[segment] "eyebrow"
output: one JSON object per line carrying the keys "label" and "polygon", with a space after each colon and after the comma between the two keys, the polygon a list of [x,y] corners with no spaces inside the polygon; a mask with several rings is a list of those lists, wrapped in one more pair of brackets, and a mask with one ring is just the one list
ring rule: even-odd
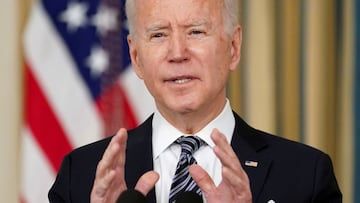
{"label": "eyebrow", "polygon": [[150,32],[156,31],[169,28],[169,25],[168,24],[160,23],[155,23],[151,25],[150,25],[145,28],[145,30],[147,33]]}
{"label": "eyebrow", "polygon": [[197,20],[199,21],[195,21],[189,24],[187,27],[195,26],[199,26],[204,25],[207,27],[209,27],[209,23],[205,20]]}
{"label": "eyebrow", "polygon": [[[150,25],[145,28],[145,32],[148,33],[157,31],[166,29],[170,29],[170,27],[171,27],[169,23],[164,23],[158,22]],[[199,26],[204,26],[208,28],[210,28],[211,27],[209,22],[205,20],[199,20],[188,23],[184,23],[186,24],[181,26],[187,28]]]}

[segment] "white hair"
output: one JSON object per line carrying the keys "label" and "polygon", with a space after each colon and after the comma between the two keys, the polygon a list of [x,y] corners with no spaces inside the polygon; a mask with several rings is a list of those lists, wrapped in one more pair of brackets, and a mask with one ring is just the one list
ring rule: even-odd
{"label": "white hair", "polygon": [[234,29],[239,23],[238,19],[239,9],[239,0],[223,0],[223,18],[225,23],[225,27],[226,31],[231,35]]}
{"label": "white hair", "polygon": [[[238,0],[223,0],[223,16],[225,24],[225,29],[228,34],[231,34],[236,26],[238,25],[238,11],[239,9]],[[136,6],[136,0],[126,0],[125,9],[126,15],[128,19],[128,24],[129,32],[131,36],[135,37],[135,28]]]}

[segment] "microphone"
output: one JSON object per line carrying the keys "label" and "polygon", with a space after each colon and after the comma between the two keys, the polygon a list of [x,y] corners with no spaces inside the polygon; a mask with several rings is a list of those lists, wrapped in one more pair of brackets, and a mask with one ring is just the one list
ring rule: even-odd
{"label": "microphone", "polygon": [[201,196],[194,192],[190,191],[186,191],[184,192],[179,194],[178,198],[175,201],[175,203],[203,203],[203,200]]}
{"label": "microphone", "polygon": [[132,189],[128,189],[128,190],[123,191],[120,195],[116,202],[117,203],[145,203],[146,201],[146,197],[140,192],[136,190]]}

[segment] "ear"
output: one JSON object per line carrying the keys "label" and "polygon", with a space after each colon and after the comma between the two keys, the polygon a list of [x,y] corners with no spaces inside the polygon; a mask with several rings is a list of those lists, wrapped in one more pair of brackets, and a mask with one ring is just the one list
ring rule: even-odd
{"label": "ear", "polygon": [[240,26],[237,26],[234,30],[232,37],[231,50],[231,59],[230,70],[235,70],[237,67],[239,63],[241,55],[242,34],[242,30]]}
{"label": "ear", "polygon": [[137,75],[140,79],[143,79],[143,75],[141,62],[139,60],[137,48],[135,40],[131,37],[133,36],[128,35],[127,37],[127,41],[129,46],[129,52],[132,64],[132,67]]}

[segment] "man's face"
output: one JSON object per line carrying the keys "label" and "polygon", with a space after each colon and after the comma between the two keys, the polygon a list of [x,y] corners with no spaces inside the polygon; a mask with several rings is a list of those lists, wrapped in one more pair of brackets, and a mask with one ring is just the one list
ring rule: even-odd
{"label": "man's face", "polygon": [[235,69],[240,57],[241,31],[239,27],[231,34],[226,33],[222,13],[223,9],[222,0],[138,0],[136,5],[135,38],[129,38],[130,52],[134,69],[139,77],[143,79],[148,89],[155,99],[158,109],[165,114],[181,114],[199,111],[216,111],[224,106],[226,94],[226,83],[229,71]]}

